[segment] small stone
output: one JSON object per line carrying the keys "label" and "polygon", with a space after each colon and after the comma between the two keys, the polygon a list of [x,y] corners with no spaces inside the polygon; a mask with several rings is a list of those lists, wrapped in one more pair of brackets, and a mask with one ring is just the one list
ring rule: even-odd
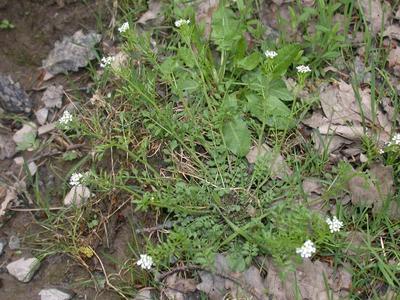
{"label": "small stone", "polygon": [[48,115],[49,112],[47,108],[42,108],[35,112],[35,114],[37,121],[40,125],[44,125],[46,123]]}
{"label": "small stone", "polygon": [[7,243],[6,241],[2,240],[0,240],[0,257],[2,255],[5,247]]}
{"label": "small stone", "polygon": [[52,131],[56,128],[56,123],[54,122],[52,123],[50,123],[39,127],[38,130],[38,134],[39,136],[43,135]]}
{"label": "small stone", "polygon": [[11,136],[3,135],[0,134],[0,160],[4,160],[4,159],[13,157],[15,155],[16,151],[16,145],[12,139]]}
{"label": "small stone", "polygon": [[15,133],[13,137],[13,141],[17,144],[21,144],[22,143],[26,140],[28,136],[32,135],[36,136],[37,132],[37,127],[35,123],[30,122],[25,124],[24,124],[22,128],[16,132]]}
{"label": "small stone", "polygon": [[[38,168],[35,162],[31,161],[33,162],[29,162],[27,165],[28,168],[31,176],[35,175],[35,172],[36,174]],[[14,160],[15,164],[22,167],[24,165],[25,161],[23,157],[21,156],[14,158]]]}
{"label": "small stone", "polygon": [[39,269],[40,265],[40,261],[37,258],[33,257],[31,258],[22,258],[13,262],[8,264],[6,268],[8,269],[9,274],[13,276],[18,280],[25,283],[29,282],[32,278],[35,272]]}
{"label": "small stone", "polygon": [[63,90],[63,86],[59,85],[58,86],[52,85],[47,88],[42,97],[42,102],[44,103],[47,108],[52,108],[56,107],[57,108],[61,108],[62,104]]}
{"label": "small stone", "polygon": [[40,298],[42,300],[67,300],[72,299],[72,295],[69,293],[62,291],[58,289],[52,288],[48,288],[50,289],[43,289],[39,292]]}
{"label": "small stone", "polygon": [[17,235],[12,235],[11,237],[10,235],[9,242],[9,247],[11,250],[15,250],[20,249],[20,240]]}
{"label": "small stone", "polygon": [[80,206],[84,204],[90,197],[92,195],[88,187],[81,185],[76,185],[78,186],[73,186],[64,199],[64,204],[65,206],[69,206],[73,205]]}

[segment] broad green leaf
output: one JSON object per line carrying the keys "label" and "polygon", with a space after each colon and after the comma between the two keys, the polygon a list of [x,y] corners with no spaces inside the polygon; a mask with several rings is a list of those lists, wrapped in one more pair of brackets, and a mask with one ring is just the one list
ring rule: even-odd
{"label": "broad green leaf", "polygon": [[225,96],[222,102],[222,107],[225,111],[233,113],[236,112],[236,111],[238,107],[237,101],[236,94],[230,94],[226,96]]}
{"label": "broad green leaf", "polygon": [[264,122],[269,126],[281,130],[288,129],[294,126],[294,121],[289,108],[281,101],[277,98],[273,96],[269,96],[264,98],[258,95],[250,93],[246,95],[248,102],[248,108],[251,114],[262,122]]}
{"label": "broad green leaf", "polygon": [[179,67],[179,63],[178,62],[175,58],[171,57],[169,57],[163,61],[160,66],[160,70],[164,75],[168,75],[173,73],[176,68]]}
{"label": "broad green leaf", "polygon": [[260,53],[259,52],[255,52],[250,55],[242,59],[237,63],[240,68],[250,71],[254,69],[258,66],[262,59],[262,57]]}
{"label": "broad green leaf", "polygon": [[195,62],[192,51],[186,47],[182,47],[178,49],[178,56],[187,66],[191,68],[195,66]]}
{"label": "broad green leaf", "polygon": [[293,94],[288,90],[286,85],[284,81],[280,79],[276,79],[278,80],[273,80],[269,83],[268,90],[265,91],[265,93],[278,98],[279,99],[283,101],[292,101],[293,99]]}
{"label": "broad green leaf", "polygon": [[291,65],[298,60],[301,56],[302,52],[299,46],[294,44],[290,45],[288,45],[278,50],[278,56],[274,58],[277,63],[277,64],[273,72],[275,76],[280,76],[284,75],[287,71],[290,65]]}
{"label": "broad green leaf", "polygon": [[233,11],[221,5],[219,9],[214,13],[212,20],[212,27],[211,38],[220,50],[232,50],[234,46],[242,37],[243,32],[244,28],[244,23],[240,22],[236,17]]}
{"label": "broad green leaf", "polygon": [[244,156],[248,153],[251,143],[251,134],[246,124],[243,120],[237,117],[232,120],[228,122],[224,125],[222,130],[224,139],[227,147],[231,152],[240,157]]}

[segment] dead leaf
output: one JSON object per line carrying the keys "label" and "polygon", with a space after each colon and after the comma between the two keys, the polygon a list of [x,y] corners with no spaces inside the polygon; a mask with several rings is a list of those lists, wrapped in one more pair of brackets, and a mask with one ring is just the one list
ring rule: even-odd
{"label": "dead leaf", "polygon": [[400,27],[397,25],[393,24],[393,25],[388,26],[383,33],[384,38],[385,37],[389,37],[391,39],[400,40]]}
{"label": "dead leaf", "polygon": [[304,193],[311,197],[312,197],[315,195],[322,195],[323,191],[323,186],[320,179],[316,178],[309,177],[304,179],[302,185]]}
{"label": "dead leaf", "polygon": [[[345,298],[346,297],[351,286],[351,274],[341,267],[336,270],[330,267],[325,263],[318,261],[312,262],[306,258],[303,263],[296,268],[295,272],[286,273],[284,280],[281,280],[280,275],[280,271],[274,264],[270,262],[267,269],[268,273],[265,282],[266,287],[268,288],[269,294],[274,300],[286,300],[297,299],[296,295],[301,295],[301,299],[314,299],[323,300]],[[333,297],[329,297],[329,293],[327,291],[327,285]]]}
{"label": "dead leaf", "polygon": [[150,0],[148,4],[148,10],[141,16],[137,22],[138,23],[145,25],[147,23],[152,20],[158,19],[157,24],[161,24],[164,18],[160,15],[161,10],[162,6],[161,2],[157,0]]}
{"label": "dead leaf", "polygon": [[52,85],[47,88],[42,97],[42,101],[48,109],[49,108],[61,108],[62,104],[62,100],[63,94],[64,93],[63,86],[59,85],[58,86]]}
{"label": "dead leaf", "polygon": [[359,7],[363,13],[367,21],[370,25],[370,29],[373,34],[374,35],[378,34],[381,30],[381,28],[385,28],[385,26],[389,20],[390,14],[391,9],[390,4],[385,1],[377,0],[357,0],[358,7]]}
{"label": "dead leaf", "polygon": [[101,35],[92,31],[85,35],[80,29],[79,31],[75,32],[72,37],[64,37],[61,42],[57,41],[53,50],[49,54],[47,58],[42,63],[42,67],[45,71],[44,80],[47,80],[60,73],[66,73],[69,71],[78,71],[79,68],[87,66],[90,60],[96,58],[95,46],[101,39]]}
{"label": "dead leaf", "polygon": [[394,187],[393,170],[391,166],[384,166],[380,164],[373,164],[367,174],[355,173],[353,177],[348,182],[348,189],[351,195],[351,201],[353,205],[373,208],[372,212],[375,214],[379,212],[387,198],[391,196],[394,192]]}
{"label": "dead leaf", "polygon": [[0,134],[0,160],[3,160],[7,158],[11,158],[15,155],[16,151],[16,145],[12,138],[9,136]]}
{"label": "dead leaf", "polygon": [[[266,290],[259,271],[256,267],[250,266],[245,272],[233,272],[229,269],[227,258],[221,254],[216,254],[214,267],[216,275],[206,271],[198,272],[202,281],[201,283],[197,285],[197,289],[206,293],[209,300],[219,300],[224,299],[229,294],[234,299],[248,299],[267,300]],[[219,274],[224,276],[217,275]]]}
{"label": "dead leaf", "polygon": [[0,208],[0,216],[2,216],[4,215],[9,204],[13,201],[17,199],[17,193],[15,188],[11,187],[10,186],[7,190],[6,195],[3,202],[1,203]]}
{"label": "dead leaf", "polygon": [[253,164],[259,161],[263,161],[268,167],[271,173],[271,178],[278,178],[283,179],[283,178],[291,175],[292,171],[289,167],[280,153],[272,149],[267,145],[263,143],[261,147],[255,146],[251,147],[246,157],[249,163]]}
{"label": "dead leaf", "polygon": [[180,278],[177,273],[175,273],[165,278],[165,281],[166,287],[163,291],[167,297],[167,299],[182,300],[184,300],[188,298],[188,294],[192,294],[192,293],[196,292],[197,288],[197,286],[196,288],[197,283],[194,279],[186,278]]}
{"label": "dead leaf", "polygon": [[212,16],[213,14],[217,9],[219,5],[219,0],[202,0],[198,6],[196,10],[196,23],[200,23],[204,22],[205,26],[204,35],[207,39],[210,35],[211,30]]}

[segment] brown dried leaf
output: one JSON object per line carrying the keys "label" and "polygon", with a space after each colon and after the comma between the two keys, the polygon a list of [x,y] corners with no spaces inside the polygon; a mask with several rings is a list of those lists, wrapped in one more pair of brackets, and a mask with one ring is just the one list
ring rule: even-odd
{"label": "brown dried leaf", "polygon": [[1,204],[0,207],[0,216],[3,216],[5,213],[9,204],[13,201],[17,199],[17,192],[15,188],[11,187],[10,186],[7,190],[4,200]]}
{"label": "brown dried leaf", "polygon": [[163,291],[169,300],[170,299],[179,300],[183,300],[187,299],[187,294],[190,294],[196,291],[197,287],[196,288],[197,282],[193,279],[180,278],[176,272],[165,279],[166,287]]}
{"label": "brown dried leaf", "polygon": [[275,151],[265,144],[260,147],[256,146],[251,147],[246,157],[249,163],[254,164],[258,160],[264,160],[269,169],[271,173],[271,178],[279,178],[281,179],[292,174],[292,171],[287,164],[281,154]]}
{"label": "brown dried leaf", "polygon": [[138,23],[145,25],[147,23],[152,20],[158,19],[157,23],[162,23],[163,18],[160,14],[162,6],[161,2],[157,0],[150,0],[148,4],[148,10],[141,16],[137,22]]}
{"label": "brown dried leaf", "polygon": [[391,12],[390,4],[384,1],[378,0],[358,0],[357,2],[358,6],[362,11],[367,21],[370,23],[371,31],[374,35],[378,34],[382,28],[384,28],[387,23],[390,16],[390,10]]}
{"label": "brown dried leaf", "polygon": [[303,190],[308,196],[313,196],[313,194],[320,195],[323,193],[323,186],[320,179],[310,177],[304,179],[302,184]]}
{"label": "brown dried leaf", "polygon": [[45,105],[48,108],[52,108],[56,107],[57,108],[61,108],[62,104],[62,100],[63,94],[64,93],[63,86],[59,85],[58,86],[52,85],[47,88],[42,97],[42,101]]}
{"label": "brown dried leaf", "polygon": [[390,37],[388,38],[393,39],[400,40],[400,27],[397,25],[393,24],[393,25],[388,26],[383,33],[384,38],[385,37]]}
{"label": "brown dried leaf", "polygon": [[211,30],[212,16],[213,14],[217,9],[219,5],[219,0],[202,0],[198,6],[196,10],[196,22],[199,23],[204,22],[205,24],[205,28],[204,35],[207,39],[210,35]]}
{"label": "brown dried leaf", "polygon": [[295,272],[288,273],[283,281],[280,278],[280,270],[271,263],[269,264],[267,277],[265,283],[271,297],[276,300],[285,300],[296,299],[296,295],[300,294],[302,299],[311,299],[326,300],[331,299],[327,290],[325,279],[326,278],[328,287],[332,294],[334,299],[338,299],[346,296],[351,286],[351,275],[341,267],[335,270],[326,264],[316,260],[314,263],[307,259],[301,265],[297,267]]}
{"label": "brown dried leaf", "polygon": [[15,155],[16,151],[16,145],[11,136],[4,135],[0,134],[0,160],[3,160],[7,158],[11,158]]}

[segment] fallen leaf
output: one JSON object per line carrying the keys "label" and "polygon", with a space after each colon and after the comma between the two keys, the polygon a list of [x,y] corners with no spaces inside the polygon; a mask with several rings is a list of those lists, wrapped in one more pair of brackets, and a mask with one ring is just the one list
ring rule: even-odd
{"label": "fallen leaf", "polygon": [[253,164],[258,161],[263,162],[267,165],[271,173],[271,178],[278,178],[282,179],[292,174],[292,170],[289,167],[280,153],[272,149],[267,145],[263,143],[261,147],[255,146],[251,147],[246,157],[249,163]]}
{"label": "fallen leaf", "polygon": [[52,108],[56,107],[57,108],[61,108],[62,104],[62,100],[63,94],[64,93],[63,86],[59,85],[58,86],[52,85],[46,89],[41,99],[47,108]]}
{"label": "fallen leaf", "polygon": [[385,1],[377,0],[358,0],[357,2],[358,6],[361,10],[367,21],[370,25],[370,29],[373,34],[374,35],[378,34],[385,26],[389,20],[390,14],[391,9],[390,4]]}
{"label": "fallen leaf", "polygon": [[148,3],[148,10],[141,16],[137,22],[144,25],[145,24],[152,20],[157,19],[158,19],[158,24],[161,24],[164,18],[160,15],[161,10],[162,6],[161,2],[157,0],[150,0]]}
{"label": "fallen leaf", "polygon": [[249,299],[266,300],[268,299],[262,278],[259,271],[256,267],[251,266],[243,272],[232,272],[229,266],[227,258],[221,254],[217,254],[214,263],[215,274],[205,271],[200,271],[199,274],[202,281],[201,283],[197,285],[197,289],[206,293],[209,300],[217,300],[226,299],[225,297],[229,294],[234,299]]}
{"label": "fallen leaf", "polygon": [[394,187],[393,170],[391,166],[384,166],[380,164],[374,164],[366,175],[355,172],[353,177],[349,179],[347,186],[351,196],[351,201],[353,205],[373,208],[372,211],[374,215],[379,212],[387,198],[391,196],[394,192]]}
{"label": "fallen leaf", "polygon": [[11,158],[15,155],[16,151],[16,145],[12,138],[9,136],[0,134],[0,160],[3,160],[7,158]]}
{"label": "fallen leaf", "polygon": [[383,33],[384,38],[385,37],[389,37],[391,39],[400,40],[400,27],[397,25],[393,24],[393,25],[388,26]]}
{"label": "fallen leaf", "polygon": [[6,195],[3,201],[0,206],[0,216],[2,216],[4,215],[9,204],[13,201],[17,199],[17,193],[15,188],[11,187],[10,186],[7,190]]}
{"label": "fallen leaf", "polygon": [[76,71],[80,68],[87,66],[90,60],[95,59],[96,57],[95,45],[101,40],[101,35],[91,31],[87,34],[85,34],[80,30],[75,32],[72,37],[64,37],[61,42],[57,41],[53,50],[49,54],[47,58],[42,63],[42,67],[45,71],[44,80],[47,80],[60,73],[66,73],[69,71]]}
{"label": "fallen leaf", "polygon": [[310,177],[304,179],[302,185],[304,193],[311,197],[315,195],[322,195],[323,191],[323,186],[320,179],[316,178],[312,178]]}
{"label": "fallen leaf", "polygon": [[182,300],[183,300],[187,299],[189,295],[195,292],[196,292],[197,288],[197,286],[196,288],[197,283],[194,279],[188,278],[180,278],[177,273],[174,273],[166,278],[165,281],[166,287],[163,291],[167,297],[167,299]]}
{"label": "fallen leaf", "polygon": [[[267,269],[268,274],[265,281],[270,297],[275,300],[282,300],[297,299],[299,294],[302,299],[316,299],[320,300],[337,299],[345,299],[351,286],[351,274],[341,267],[336,269],[336,270],[330,267],[325,263],[318,261],[313,262],[307,259],[303,261],[304,262],[296,268],[295,272],[289,272],[285,275],[285,279],[281,280],[280,274],[281,272],[273,263],[269,262]],[[330,292],[326,291],[328,286]],[[328,296],[332,293],[332,297]]]}
{"label": "fallen leaf", "polygon": [[211,37],[210,36],[212,20],[213,13],[216,11],[219,5],[219,0],[202,0],[198,6],[196,10],[196,23],[200,23],[204,22],[205,26],[204,35],[207,38]]}

